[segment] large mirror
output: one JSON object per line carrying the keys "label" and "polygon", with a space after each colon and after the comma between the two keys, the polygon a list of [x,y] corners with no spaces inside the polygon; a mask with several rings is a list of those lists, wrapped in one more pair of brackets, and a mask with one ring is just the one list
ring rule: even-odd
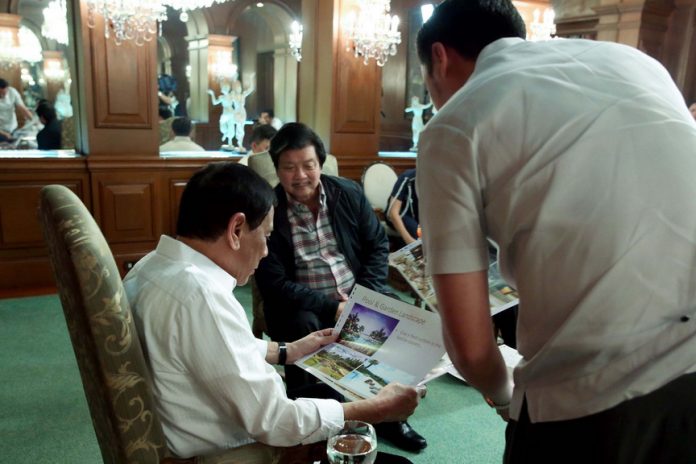
{"label": "large mirror", "polygon": [[74,56],[68,33],[67,9],[66,0],[22,0],[16,1],[0,0],[0,86],[0,150],[23,150],[20,154],[29,154],[29,150],[40,150],[44,152],[59,150],[74,150],[76,134],[75,129],[75,109]]}
{"label": "large mirror", "polygon": [[432,108],[422,76],[416,49],[416,36],[422,25],[429,6],[431,12],[434,2],[431,0],[391,0],[391,12],[399,16],[400,21],[401,42],[398,47],[397,54],[389,59],[383,68],[382,77],[382,90],[380,156],[416,156],[417,135],[432,115]]}
{"label": "large mirror", "polygon": [[250,148],[250,134],[262,113],[272,110],[277,122],[295,121],[297,117],[297,87],[298,63],[289,52],[288,41],[292,21],[300,18],[301,1],[266,1],[236,0],[188,11],[183,15],[178,11],[168,9],[168,20],[162,23],[162,33],[158,40],[158,81],[161,115],[161,144],[173,136],[166,120],[172,116],[186,116],[194,122],[193,141],[207,150],[222,150],[245,152]]}

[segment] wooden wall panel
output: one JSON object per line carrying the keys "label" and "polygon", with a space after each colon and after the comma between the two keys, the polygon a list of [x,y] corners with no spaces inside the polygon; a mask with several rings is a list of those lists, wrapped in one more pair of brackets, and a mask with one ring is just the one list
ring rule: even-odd
{"label": "wooden wall panel", "polygon": [[156,201],[159,182],[155,175],[133,175],[133,173],[117,174],[100,174],[95,176],[94,184],[95,198],[95,217],[109,243],[121,243],[131,241],[156,241],[161,233],[160,221],[161,215],[161,207]]}
{"label": "wooden wall panel", "polygon": [[[356,58],[352,51],[346,50],[349,43],[345,38],[344,24],[339,24],[337,41],[334,50],[335,69],[333,73],[335,77],[333,84],[333,105],[330,151],[337,156],[373,157],[377,154],[379,143],[379,119],[381,84],[381,70],[372,59],[364,66],[362,59]],[[357,7],[353,0],[340,0],[339,16],[343,17]]]}
{"label": "wooden wall panel", "polygon": [[24,288],[52,287],[53,277],[38,219],[39,192],[44,185],[56,184],[65,185],[76,193],[89,208],[91,204],[88,175],[85,169],[84,159],[78,158],[72,159],[0,159],[0,290],[3,294]]}

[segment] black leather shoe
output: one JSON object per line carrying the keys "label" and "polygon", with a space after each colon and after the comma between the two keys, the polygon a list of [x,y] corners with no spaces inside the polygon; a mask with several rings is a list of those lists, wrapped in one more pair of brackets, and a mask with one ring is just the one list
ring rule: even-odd
{"label": "black leather shoe", "polygon": [[378,438],[383,439],[388,441],[395,446],[404,450],[417,452],[427,447],[427,443],[424,437],[417,433],[406,421],[402,422],[393,422],[377,424],[375,427]]}

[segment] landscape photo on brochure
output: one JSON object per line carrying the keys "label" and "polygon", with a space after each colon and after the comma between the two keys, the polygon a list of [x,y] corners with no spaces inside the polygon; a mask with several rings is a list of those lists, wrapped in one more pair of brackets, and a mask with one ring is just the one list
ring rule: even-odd
{"label": "landscape photo on brochure", "polygon": [[335,328],[339,333],[338,340],[299,360],[295,364],[311,373],[350,399],[368,398],[374,396],[388,383],[395,382],[416,386],[440,360],[445,352],[439,316],[434,313],[356,285]]}
{"label": "landscape photo on brochure", "polygon": [[[415,292],[433,311],[437,311],[437,302],[431,276],[426,275],[421,239],[419,239],[389,255],[389,262],[392,267],[396,268]],[[490,308],[492,316],[519,303],[518,293],[503,280],[498,269],[497,256],[495,252],[490,252],[489,257],[489,266],[488,275]]]}

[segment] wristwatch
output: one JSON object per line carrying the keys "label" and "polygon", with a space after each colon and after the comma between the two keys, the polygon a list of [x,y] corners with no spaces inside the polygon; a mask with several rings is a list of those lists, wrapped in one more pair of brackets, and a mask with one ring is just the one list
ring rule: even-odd
{"label": "wristwatch", "polygon": [[287,350],[286,343],[284,342],[278,342],[278,365],[285,365],[287,360]]}

